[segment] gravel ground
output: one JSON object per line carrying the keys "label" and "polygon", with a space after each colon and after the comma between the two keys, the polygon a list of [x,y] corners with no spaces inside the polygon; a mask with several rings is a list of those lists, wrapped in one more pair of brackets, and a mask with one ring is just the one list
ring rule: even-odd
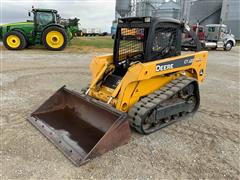
{"label": "gravel ground", "polygon": [[94,54],[82,54],[78,52],[50,52],[45,50],[3,51],[1,78],[2,85],[1,132],[1,179],[25,179],[29,178],[34,179],[38,178],[45,179],[204,179],[240,179],[239,159],[240,155],[239,121],[240,117],[239,109],[239,52],[240,48],[234,48],[231,52],[217,51],[210,51],[209,55],[206,80],[201,86],[201,105],[198,113],[149,136],[142,136],[133,131],[130,143],[93,160],[81,167],[76,167],[45,138],[33,127],[26,121],[26,117],[47,98],[65,83],[69,89],[79,90],[87,84],[90,79],[88,65]]}

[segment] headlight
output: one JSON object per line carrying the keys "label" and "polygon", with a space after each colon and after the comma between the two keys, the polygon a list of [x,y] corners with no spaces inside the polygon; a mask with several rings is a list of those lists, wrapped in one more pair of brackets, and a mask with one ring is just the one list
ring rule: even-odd
{"label": "headlight", "polygon": [[150,23],[151,22],[151,18],[149,17],[145,17],[144,20],[145,23]]}
{"label": "headlight", "polygon": [[124,22],[120,19],[118,19],[118,23],[122,23]]}

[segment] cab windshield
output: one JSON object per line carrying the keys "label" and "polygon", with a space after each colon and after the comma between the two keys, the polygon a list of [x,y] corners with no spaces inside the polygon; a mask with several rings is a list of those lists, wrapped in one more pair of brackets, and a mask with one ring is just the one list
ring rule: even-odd
{"label": "cab windshield", "polygon": [[52,22],[54,22],[54,15],[52,13],[46,12],[38,12],[37,15],[36,19],[39,25],[46,25]]}
{"label": "cab windshield", "polygon": [[123,61],[127,59],[131,59],[131,61],[141,61],[144,57],[145,44],[147,37],[147,33],[148,29],[146,28],[129,28],[125,27],[127,28],[119,28],[119,34],[120,34],[118,47],[119,45],[117,58],[118,62],[119,62]]}

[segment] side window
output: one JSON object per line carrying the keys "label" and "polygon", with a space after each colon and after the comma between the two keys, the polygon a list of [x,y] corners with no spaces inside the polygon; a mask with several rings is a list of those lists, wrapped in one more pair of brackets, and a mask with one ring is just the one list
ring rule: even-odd
{"label": "side window", "polygon": [[221,28],[221,32],[225,33],[226,32],[226,28],[222,27]]}
{"label": "side window", "polygon": [[169,51],[175,49],[176,44],[176,40],[177,30],[176,28],[158,28],[155,33],[154,39],[153,42],[152,51],[157,53],[161,53],[163,55],[167,54]]}
{"label": "side window", "polygon": [[54,17],[53,17],[52,13],[43,12],[39,12],[37,15],[37,21],[39,25],[46,25],[54,21]]}
{"label": "side window", "polygon": [[209,27],[208,30],[210,32],[215,32],[215,27]]}

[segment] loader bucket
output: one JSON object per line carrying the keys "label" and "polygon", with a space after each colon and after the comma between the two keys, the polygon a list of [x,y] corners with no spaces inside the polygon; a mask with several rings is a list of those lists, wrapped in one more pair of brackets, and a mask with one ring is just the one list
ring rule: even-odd
{"label": "loader bucket", "polygon": [[61,151],[78,167],[87,161],[93,158],[128,142],[130,138],[130,130],[126,114],[118,111],[116,109],[96,100],[73,91],[69,90],[64,87],[62,87],[52,96],[39,107],[36,111],[32,113],[28,119],[31,123],[55,145]]}

